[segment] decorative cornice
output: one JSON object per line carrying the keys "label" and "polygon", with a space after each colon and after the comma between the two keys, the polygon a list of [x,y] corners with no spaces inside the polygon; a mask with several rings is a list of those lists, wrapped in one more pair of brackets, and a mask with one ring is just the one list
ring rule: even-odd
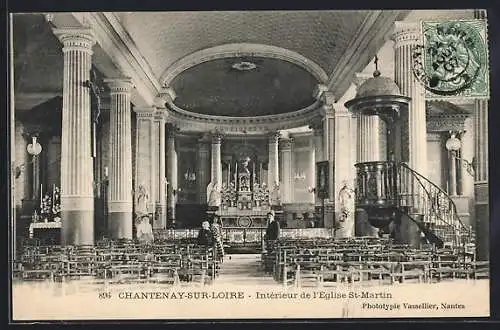
{"label": "decorative cornice", "polygon": [[340,99],[341,97],[349,87],[351,83],[353,75],[357,72],[363,70],[379,49],[386,41],[396,19],[400,19],[403,14],[410,13],[406,10],[374,10],[369,13],[339,61],[331,74],[327,85],[330,91],[334,91],[336,97]]}
{"label": "decorative cornice", "polygon": [[313,75],[321,84],[328,80],[328,76],[320,66],[311,60],[296,52],[286,49],[274,46],[260,44],[242,43],[235,43],[233,44],[226,44],[204,49],[184,57],[173,64],[163,72],[160,79],[161,85],[167,88],[174,78],[184,71],[196,65],[216,59],[250,56],[254,56],[284,60],[297,65],[303,68]]}
{"label": "decorative cornice", "polygon": [[421,37],[420,26],[418,22],[395,21],[394,24],[394,28],[393,32],[391,36],[392,40],[394,40],[394,48],[398,48],[404,45],[415,45],[420,41]]}
{"label": "decorative cornice", "polygon": [[454,114],[452,115],[438,115],[428,116],[426,121],[427,131],[430,132],[439,132],[460,131],[464,131],[466,127],[465,126],[465,120],[470,116],[466,114]]}
{"label": "decorative cornice", "polygon": [[181,109],[174,104],[169,104],[168,110],[169,116],[169,121],[173,122],[184,130],[191,131],[204,131],[216,129],[233,134],[261,134],[273,130],[281,130],[299,127],[308,125],[312,120],[320,115],[318,109],[321,103],[317,101],[310,106],[304,109],[292,112],[274,115],[251,117],[236,117],[205,115],[195,113]]}

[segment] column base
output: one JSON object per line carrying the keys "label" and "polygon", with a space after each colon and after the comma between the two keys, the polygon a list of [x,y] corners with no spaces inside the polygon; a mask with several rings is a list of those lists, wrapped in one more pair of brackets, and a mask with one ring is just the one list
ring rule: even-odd
{"label": "column base", "polygon": [[110,212],[108,216],[108,234],[111,239],[132,239],[132,212]]}
{"label": "column base", "polygon": [[176,214],[175,210],[175,206],[173,207],[168,207],[167,210],[167,228],[173,229],[176,228],[176,219],[175,214]]}
{"label": "column base", "polygon": [[323,220],[324,228],[335,228],[335,204],[330,202],[325,201],[324,205],[323,216]]}
{"label": "column base", "polygon": [[72,211],[61,211],[61,245],[94,245],[94,210],[74,210]]}

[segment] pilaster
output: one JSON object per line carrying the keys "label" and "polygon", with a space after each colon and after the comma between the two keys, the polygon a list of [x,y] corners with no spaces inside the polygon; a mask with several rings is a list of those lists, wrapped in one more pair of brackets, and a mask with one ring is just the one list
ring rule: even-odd
{"label": "pilaster", "polygon": [[283,181],[281,187],[282,203],[293,203],[293,187],[292,160],[292,156],[293,138],[284,138],[280,140],[282,163],[282,177]]}

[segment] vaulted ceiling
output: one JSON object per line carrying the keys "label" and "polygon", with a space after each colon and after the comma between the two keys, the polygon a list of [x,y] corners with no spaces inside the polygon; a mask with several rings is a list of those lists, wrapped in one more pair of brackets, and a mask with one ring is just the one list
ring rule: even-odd
{"label": "vaulted ceiling", "polygon": [[173,64],[185,56],[200,50],[228,43],[247,43],[271,45],[294,51],[317,63],[327,74],[331,73],[365,19],[367,19],[369,11],[268,11],[222,12],[176,12],[162,13],[150,12],[117,14],[122,24],[139,48],[154,72],[158,77]]}
{"label": "vaulted ceiling", "polygon": [[[340,97],[350,85],[353,73],[361,71],[382,45],[394,20],[403,19],[408,11],[266,11],[212,12],[119,12],[113,13],[55,14],[55,21],[49,24],[41,14],[16,15],[14,21],[15,89],[18,94],[38,94],[40,103],[62,91],[63,56],[60,43],[51,31],[50,24],[60,27],[68,22],[72,24],[90,22],[104,28],[97,34],[112,36],[114,44],[100,41],[94,48],[93,63],[104,75],[109,76],[114,71],[129,75],[123,68],[123,61],[117,58],[125,53],[128,63],[135,61],[136,65],[150,81],[146,89],[155,97],[162,86],[172,88],[177,95],[175,106],[196,113],[229,116],[267,115],[300,110],[313,104],[313,89],[322,82]],[[240,61],[257,65],[254,70],[236,71],[232,66]],[[135,93],[145,91],[137,87]],[[49,96],[43,100],[44,93]]]}

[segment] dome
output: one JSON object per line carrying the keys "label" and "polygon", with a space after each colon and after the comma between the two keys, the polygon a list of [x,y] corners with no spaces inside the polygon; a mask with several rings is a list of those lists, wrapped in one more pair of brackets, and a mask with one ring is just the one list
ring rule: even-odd
{"label": "dome", "polygon": [[371,97],[375,96],[388,95],[401,95],[400,90],[397,84],[390,78],[381,76],[379,71],[375,71],[372,78],[367,79],[364,83],[360,85],[357,91],[356,98]]}

